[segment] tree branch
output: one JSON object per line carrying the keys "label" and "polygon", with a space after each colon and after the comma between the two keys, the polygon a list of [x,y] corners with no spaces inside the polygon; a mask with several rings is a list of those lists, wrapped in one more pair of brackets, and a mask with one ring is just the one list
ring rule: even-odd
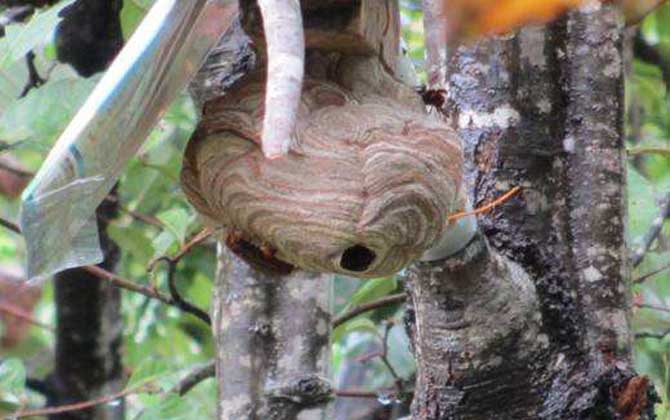
{"label": "tree branch", "polygon": [[148,392],[151,390],[149,384],[142,384],[141,386],[130,388],[120,392],[92,400],[79,402],[77,403],[31,410],[20,410],[10,415],[2,418],[6,420],[31,417],[44,416],[82,410],[92,407],[112,402],[131,394],[143,392]]}
{"label": "tree branch", "polygon": [[[186,301],[180,296],[174,283],[174,267],[179,260],[197,244],[205,240],[211,233],[204,235],[202,231],[178,253],[176,257],[161,257],[157,261],[162,259],[169,262],[170,266],[170,270],[168,273],[168,283],[170,290],[170,296],[163,294],[154,287],[142,285],[123,278],[98,266],[85,266],[81,268],[101,279],[109,282],[113,285],[122,289],[141,294],[150,298],[158,300],[164,303],[178,308],[200,319],[211,326],[211,319],[207,313]],[[21,234],[21,230],[18,225],[0,217],[0,225],[18,234]],[[172,261],[176,261],[173,265]]]}
{"label": "tree branch", "polygon": [[0,226],[2,226],[11,231],[18,234],[21,234],[21,230],[19,226],[15,223],[10,221],[3,218],[0,218]]}
{"label": "tree branch", "polygon": [[165,261],[168,265],[167,281],[171,299],[170,298],[171,304],[179,308],[185,312],[190,313],[210,325],[211,325],[211,319],[208,313],[192,304],[181,296],[176,285],[176,266],[178,261],[166,256],[164,256],[157,259],[156,262]]}
{"label": "tree branch", "polygon": [[355,306],[345,313],[335,318],[332,323],[333,327],[335,328],[342,324],[363,313],[396,303],[404,302],[407,298],[405,292],[396,294],[389,295],[374,301],[361,305]]}
{"label": "tree branch", "polygon": [[179,381],[169,392],[176,393],[181,396],[183,396],[201,382],[215,376],[215,361],[211,360],[205,364],[196,368]]}
{"label": "tree branch", "polygon": [[201,243],[212,235],[212,231],[208,229],[204,229],[179,250],[177,254],[173,257],[165,255],[158,258],[152,261],[149,266],[149,271],[153,270],[158,262],[165,262],[168,266],[167,281],[172,304],[178,307],[184,311],[192,314],[211,326],[211,319],[208,313],[187,301],[179,292],[176,283],[176,267],[180,260],[197,245]]}
{"label": "tree branch", "polygon": [[670,264],[668,264],[657,269],[653,270],[638,277],[632,280],[633,284],[638,284],[642,283],[648,279],[660,273],[669,269],[670,269]]}

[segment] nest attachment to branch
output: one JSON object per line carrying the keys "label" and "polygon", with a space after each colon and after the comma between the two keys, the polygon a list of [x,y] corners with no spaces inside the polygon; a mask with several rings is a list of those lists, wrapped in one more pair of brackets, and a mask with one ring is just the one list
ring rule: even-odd
{"label": "nest attachment to branch", "polygon": [[272,249],[272,257],[309,271],[334,272],[366,278],[391,275],[419,257],[440,239],[447,227],[447,215],[461,209],[462,150],[456,134],[440,120],[427,115],[421,106],[410,105],[405,101],[352,88],[322,78],[307,78],[304,83],[293,142],[288,155],[277,159],[265,159],[260,146],[264,112],[264,79],[259,75],[250,76],[225,96],[207,103],[203,112],[202,122],[190,141],[185,156],[182,177],[183,188],[190,201],[210,224],[242,232],[248,240],[260,249]]}

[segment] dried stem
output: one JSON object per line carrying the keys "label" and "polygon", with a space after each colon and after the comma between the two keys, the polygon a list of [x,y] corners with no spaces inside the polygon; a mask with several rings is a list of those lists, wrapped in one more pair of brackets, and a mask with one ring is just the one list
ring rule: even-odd
{"label": "dried stem", "polygon": [[491,202],[471,211],[460,212],[448,216],[447,220],[449,224],[453,223],[458,220],[468,216],[472,216],[481,214],[487,212],[500,205],[504,203],[521,191],[521,187],[515,186],[507,192],[501,196],[497,198]]}

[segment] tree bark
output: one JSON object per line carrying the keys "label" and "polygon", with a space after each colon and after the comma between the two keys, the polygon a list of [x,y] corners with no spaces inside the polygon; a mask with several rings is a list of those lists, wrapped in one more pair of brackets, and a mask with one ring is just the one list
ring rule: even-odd
{"label": "tree bark", "polygon": [[524,28],[518,34],[491,39],[455,50],[448,59],[447,114],[463,138],[471,200],[476,207],[492,200],[514,186],[521,186],[523,193],[479,218],[483,237],[456,256],[436,264],[415,264],[410,273],[412,308],[416,320],[412,329],[419,368],[413,414],[416,419],[509,419],[652,418],[653,408],[648,381],[635,374],[631,362],[630,304],[628,294],[628,258],[624,242],[625,203],[624,198],[625,174],[623,132],[623,18],[615,8],[595,4],[574,12],[551,26]]}
{"label": "tree bark", "polygon": [[[123,388],[121,299],[120,290],[82,269],[71,269],[58,274],[55,280],[55,295],[57,326],[55,369],[48,381],[51,394],[47,405],[54,406],[90,400],[117,392]],[[72,65],[79,74],[86,77],[105,69],[121,48],[123,43],[119,15],[123,3],[119,0],[79,0],[65,10],[63,19],[57,29],[56,43],[59,60]],[[100,205],[97,211],[99,234],[104,260],[99,266],[112,272],[119,261],[120,251],[118,247],[106,234],[106,227],[118,214],[118,203],[114,200],[107,200]],[[124,419],[124,404],[121,400],[118,404],[105,404],[88,409],[49,416],[52,419]],[[109,197],[117,197],[114,189]]]}
{"label": "tree bark", "polygon": [[213,328],[216,344],[216,364],[219,392],[218,414],[220,420],[245,419],[290,419],[315,420],[328,418],[325,404],[331,396],[331,387],[327,380],[330,361],[329,342],[332,275],[299,272],[284,276],[262,273],[233,254],[224,246],[220,246],[219,259],[213,304]]}

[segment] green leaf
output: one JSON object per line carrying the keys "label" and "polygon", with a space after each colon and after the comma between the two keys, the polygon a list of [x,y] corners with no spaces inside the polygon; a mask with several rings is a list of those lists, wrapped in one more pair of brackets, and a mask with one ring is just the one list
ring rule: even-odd
{"label": "green leaf", "polygon": [[53,81],[38,89],[31,90],[27,96],[16,101],[7,108],[0,118],[0,138],[11,143],[26,140],[38,145],[49,146],[60,135],[92,90],[97,82],[98,78],[83,79],[76,78]]}
{"label": "green leaf", "polygon": [[183,244],[187,234],[189,226],[192,220],[191,215],[185,210],[181,208],[175,208],[160,213],[156,216],[176,238]]}
{"label": "green leaf", "polygon": [[23,364],[19,359],[11,358],[3,361],[0,365],[0,398],[11,402],[15,402],[21,399],[25,392],[26,372]]}
{"label": "green leaf", "polygon": [[351,305],[359,305],[378,299],[391,293],[397,288],[397,281],[395,277],[391,277],[389,278],[382,278],[365,281],[362,285],[354,294],[351,300]]}
{"label": "green leaf", "polygon": [[154,256],[159,256],[166,255],[171,247],[176,243],[177,243],[177,239],[173,233],[169,230],[165,230],[158,235],[153,239],[152,244],[154,251]]}
{"label": "green leaf", "polygon": [[60,11],[75,1],[73,0],[63,0],[56,5],[44,11],[37,11],[29,21],[25,24],[9,25],[5,27],[5,37],[0,40],[0,70],[23,58],[30,51],[46,42],[52,35],[57,25],[61,19],[58,15]]}
{"label": "green leaf", "polygon": [[189,396],[181,397],[175,394],[170,394],[165,398],[163,398],[151,404],[145,405],[145,410],[139,418],[140,420],[185,420],[194,418],[194,408],[192,399]]}
{"label": "green leaf", "polygon": [[357,317],[339,326],[333,330],[332,335],[332,342],[340,342],[345,335],[352,332],[356,331],[363,332],[367,332],[372,334],[379,335],[378,329],[376,325],[373,321],[368,318],[364,317]]}
{"label": "green leaf", "polygon": [[107,231],[112,240],[118,244],[125,252],[130,254],[139,261],[147,264],[153,255],[152,250],[153,250],[152,241],[145,235],[145,230],[132,227],[123,227],[113,224],[107,227]]}
{"label": "green leaf", "polygon": [[133,372],[128,381],[127,388],[133,388],[140,385],[159,380],[161,378],[174,374],[175,370],[173,365],[168,360],[152,357],[147,357]]}

